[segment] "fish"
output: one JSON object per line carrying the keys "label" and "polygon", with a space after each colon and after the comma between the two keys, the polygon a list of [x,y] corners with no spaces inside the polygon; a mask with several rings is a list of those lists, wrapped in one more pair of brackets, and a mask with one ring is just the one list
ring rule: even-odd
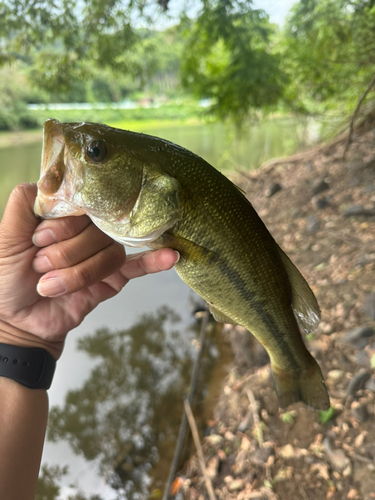
{"label": "fish", "polygon": [[320,320],[320,309],[314,294],[302,275],[271,235],[243,191],[207,162],[189,150],[163,139],[144,134],[113,128],[105,125],[85,122],[63,123],[50,118],[44,125],[41,170],[34,210],[36,215],[46,219],[85,214],[105,233],[121,244],[136,247],[147,246],[151,248],[169,247],[181,253],[175,269],[184,282],[206,301],[212,314],[217,321],[244,326],[259,340],[269,354],[273,381],[279,406],[284,408],[299,401],[317,410],[328,410],[330,403],[321,369],[306,347],[300,331],[314,331]]}

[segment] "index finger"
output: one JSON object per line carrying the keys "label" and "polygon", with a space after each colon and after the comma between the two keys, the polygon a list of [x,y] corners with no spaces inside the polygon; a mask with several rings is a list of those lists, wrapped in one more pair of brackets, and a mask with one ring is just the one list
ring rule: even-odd
{"label": "index finger", "polygon": [[44,247],[56,243],[70,239],[83,231],[92,221],[85,215],[80,216],[70,216],[57,219],[47,219],[42,221],[37,228],[32,238],[33,244],[39,247]]}

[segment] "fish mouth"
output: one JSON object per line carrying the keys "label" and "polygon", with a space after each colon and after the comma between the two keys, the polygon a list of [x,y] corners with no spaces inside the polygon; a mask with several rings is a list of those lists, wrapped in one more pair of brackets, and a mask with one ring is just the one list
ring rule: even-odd
{"label": "fish mouth", "polygon": [[35,215],[45,218],[53,218],[71,215],[82,215],[84,212],[71,204],[68,200],[69,198],[67,190],[67,168],[65,162],[65,158],[67,150],[65,141],[63,124],[54,119],[50,119],[45,122],[43,132],[43,143],[41,163],[40,179],[37,184],[38,190],[38,194],[35,201],[34,210]]}

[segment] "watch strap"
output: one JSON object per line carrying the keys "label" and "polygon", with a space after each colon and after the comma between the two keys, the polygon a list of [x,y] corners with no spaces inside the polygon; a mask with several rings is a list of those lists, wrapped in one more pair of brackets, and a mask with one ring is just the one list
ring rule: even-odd
{"label": "watch strap", "polygon": [[49,389],[51,385],[56,365],[56,361],[48,351],[42,348],[30,348],[0,343],[0,376],[9,378],[31,389]]}

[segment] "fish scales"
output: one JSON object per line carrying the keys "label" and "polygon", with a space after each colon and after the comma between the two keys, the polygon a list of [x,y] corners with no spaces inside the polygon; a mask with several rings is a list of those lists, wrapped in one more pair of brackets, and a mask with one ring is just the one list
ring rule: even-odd
{"label": "fish scales", "polygon": [[[224,176],[201,158],[187,150],[162,139],[94,124],[61,124],[54,119],[45,123],[41,176],[35,210],[37,214],[46,217],[55,217],[85,213],[105,232],[121,243],[137,246],[147,245],[153,248],[170,247],[179,251],[181,257],[175,268],[180,277],[208,303],[211,311],[216,319],[242,325],[254,334],[265,347],[270,356],[273,378],[279,403],[283,408],[296,401],[321,409],[329,408],[329,400],[320,368],[305,346],[297,322],[297,318],[305,329],[314,328],[319,320],[319,309],[313,294],[302,276],[276,243],[244,194]],[[62,182],[56,183],[56,169]],[[59,153],[59,147],[64,149],[64,155]]]}

